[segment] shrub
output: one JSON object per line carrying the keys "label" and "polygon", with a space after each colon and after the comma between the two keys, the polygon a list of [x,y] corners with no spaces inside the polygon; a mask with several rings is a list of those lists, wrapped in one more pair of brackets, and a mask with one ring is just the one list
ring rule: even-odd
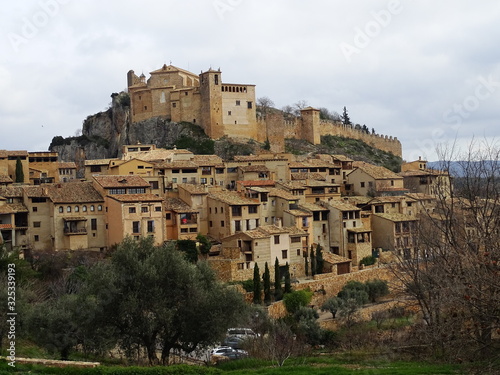
{"label": "shrub", "polygon": [[359,265],[362,266],[360,265],[368,266],[372,265],[376,263],[376,258],[373,256],[366,256],[360,260]]}
{"label": "shrub", "polygon": [[310,302],[312,298],[313,293],[311,291],[303,290],[293,291],[284,295],[283,300],[286,309],[289,314],[294,314],[302,307],[307,306]]}
{"label": "shrub", "polygon": [[375,280],[367,281],[365,284],[367,288],[367,290],[368,296],[371,302],[376,302],[377,299],[388,294],[389,294],[389,290],[387,282],[382,280],[377,279]]}

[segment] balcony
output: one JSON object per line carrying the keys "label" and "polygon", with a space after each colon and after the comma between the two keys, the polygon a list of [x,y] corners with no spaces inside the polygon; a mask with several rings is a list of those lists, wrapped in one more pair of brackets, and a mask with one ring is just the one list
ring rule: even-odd
{"label": "balcony", "polygon": [[87,234],[87,229],[85,228],[65,228],[64,230],[64,234],[67,235],[83,235]]}

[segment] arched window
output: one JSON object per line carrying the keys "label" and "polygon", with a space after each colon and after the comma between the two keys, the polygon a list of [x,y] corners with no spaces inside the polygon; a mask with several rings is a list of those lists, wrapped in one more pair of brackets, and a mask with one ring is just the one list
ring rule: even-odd
{"label": "arched window", "polygon": [[64,209],[62,206],[59,206],[59,213],[63,213]]}
{"label": "arched window", "polygon": [[67,212],[70,213],[71,211],[71,206],[67,206]]}

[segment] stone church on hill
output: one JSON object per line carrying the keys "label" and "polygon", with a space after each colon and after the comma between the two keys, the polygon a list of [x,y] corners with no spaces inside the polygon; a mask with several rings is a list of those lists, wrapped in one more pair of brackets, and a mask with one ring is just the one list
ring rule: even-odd
{"label": "stone church on hill", "polygon": [[174,122],[190,122],[201,126],[210,138],[217,139],[226,136],[233,138],[253,139],[259,142],[269,140],[272,152],[284,152],[284,138],[304,139],[313,144],[319,144],[321,136],[326,134],[337,135],[361,140],[379,149],[401,156],[401,144],[396,138],[374,134],[368,134],[336,122],[320,120],[319,110],[311,107],[301,110],[301,115],[293,120],[286,120],[282,115],[276,114],[257,118],[256,107],[255,85],[247,84],[223,83],[221,70],[210,69],[198,75],[174,66],[165,64],[159,69],[151,72],[148,80],[144,74],[137,76],[132,69],[127,73],[127,84],[131,102],[131,118],[134,123],[154,117],[163,117]]}

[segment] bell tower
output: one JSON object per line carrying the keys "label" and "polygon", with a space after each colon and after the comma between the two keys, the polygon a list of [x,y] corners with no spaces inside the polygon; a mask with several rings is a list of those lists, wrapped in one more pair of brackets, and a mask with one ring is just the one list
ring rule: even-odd
{"label": "bell tower", "polygon": [[224,134],[224,130],[222,112],[222,86],[221,73],[220,69],[216,71],[210,68],[209,70],[200,74],[201,113],[201,125],[204,129],[206,133],[210,138],[215,139],[221,138]]}

